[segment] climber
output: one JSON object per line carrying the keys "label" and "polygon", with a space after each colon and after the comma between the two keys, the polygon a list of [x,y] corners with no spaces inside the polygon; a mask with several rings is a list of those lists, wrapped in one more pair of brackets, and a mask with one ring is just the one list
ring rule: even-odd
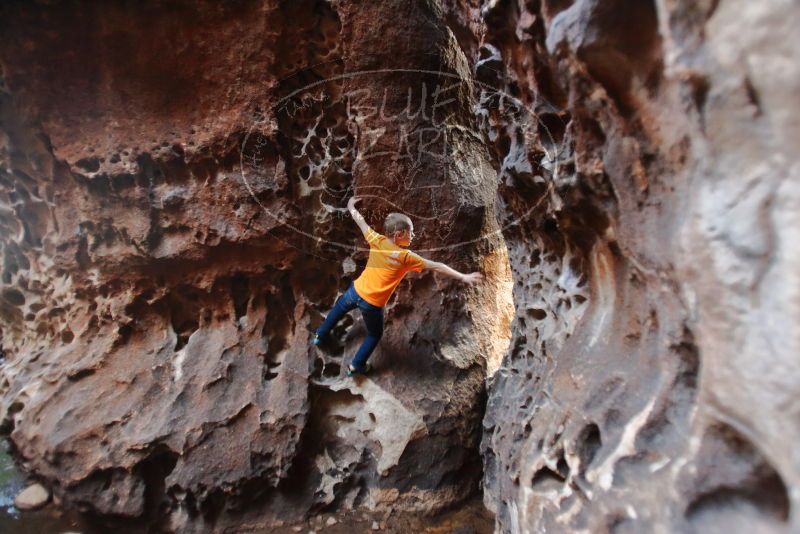
{"label": "climber", "polygon": [[368,334],[348,367],[347,375],[368,373],[371,367],[367,361],[383,334],[383,308],[406,273],[410,271],[420,272],[427,268],[473,285],[484,277],[478,272],[463,274],[442,263],[427,259],[407,249],[414,235],[413,224],[409,217],[400,213],[389,213],[384,222],[383,229],[386,235],[374,232],[354,205],[362,199],[353,195],[348,201],[347,208],[370,246],[370,251],[366,267],[360,275],[337,300],[333,308],[320,327],[316,329],[313,343],[318,346],[324,343],[330,331],[345,314],[356,307],[360,308]]}

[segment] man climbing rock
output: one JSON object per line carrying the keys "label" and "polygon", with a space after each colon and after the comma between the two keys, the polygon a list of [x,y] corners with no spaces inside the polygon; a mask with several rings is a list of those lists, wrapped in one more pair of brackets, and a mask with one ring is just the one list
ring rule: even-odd
{"label": "man climbing rock", "polygon": [[400,213],[388,213],[383,225],[384,236],[370,227],[354,205],[362,199],[355,196],[348,200],[348,210],[361,230],[370,247],[369,257],[365,268],[360,275],[337,300],[333,308],[319,328],[315,331],[314,345],[322,344],[331,330],[345,314],[356,307],[360,308],[368,334],[348,367],[347,376],[367,373],[371,368],[367,361],[383,334],[383,309],[403,277],[410,271],[420,272],[427,268],[473,285],[484,277],[479,271],[468,274],[461,273],[442,263],[427,259],[407,249],[414,236],[413,223],[409,217]]}

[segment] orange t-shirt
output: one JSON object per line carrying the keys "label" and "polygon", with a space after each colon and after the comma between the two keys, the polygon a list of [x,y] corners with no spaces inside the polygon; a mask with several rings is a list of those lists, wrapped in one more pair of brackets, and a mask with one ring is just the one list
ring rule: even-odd
{"label": "orange t-shirt", "polygon": [[425,260],[414,252],[400,247],[394,244],[385,236],[375,232],[372,228],[368,228],[365,237],[370,246],[369,256],[366,267],[359,277],[354,282],[354,287],[359,296],[371,304],[382,307],[386,304],[396,288],[407,272],[412,271],[421,272],[425,267]]}

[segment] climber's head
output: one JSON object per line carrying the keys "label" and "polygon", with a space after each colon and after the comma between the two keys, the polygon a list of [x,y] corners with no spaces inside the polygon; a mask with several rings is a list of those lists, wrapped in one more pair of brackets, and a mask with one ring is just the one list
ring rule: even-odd
{"label": "climber's head", "polygon": [[414,236],[413,223],[409,217],[401,213],[393,213],[387,215],[384,224],[384,234],[388,237],[398,246],[407,247],[410,243]]}

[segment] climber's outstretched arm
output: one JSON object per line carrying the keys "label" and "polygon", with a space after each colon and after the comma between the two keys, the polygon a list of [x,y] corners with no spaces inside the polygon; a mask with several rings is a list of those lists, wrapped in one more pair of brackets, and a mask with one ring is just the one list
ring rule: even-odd
{"label": "climber's outstretched arm", "polygon": [[355,203],[361,200],[359,197],[353,196],[348,201],[347,208],[354,220],[361,230],[365,237],[370,229],[364,218],[360,213],[355,207]]}
{"label": "climber's outstretched arm", "polygon": [[467,274],[458,271],[443,263],[424,258],[425,268],[432,270],[432,271],[440,273],[459,280],[470,285],[474,285],[483,279],[483,275],[479,272],[475,272]]}

